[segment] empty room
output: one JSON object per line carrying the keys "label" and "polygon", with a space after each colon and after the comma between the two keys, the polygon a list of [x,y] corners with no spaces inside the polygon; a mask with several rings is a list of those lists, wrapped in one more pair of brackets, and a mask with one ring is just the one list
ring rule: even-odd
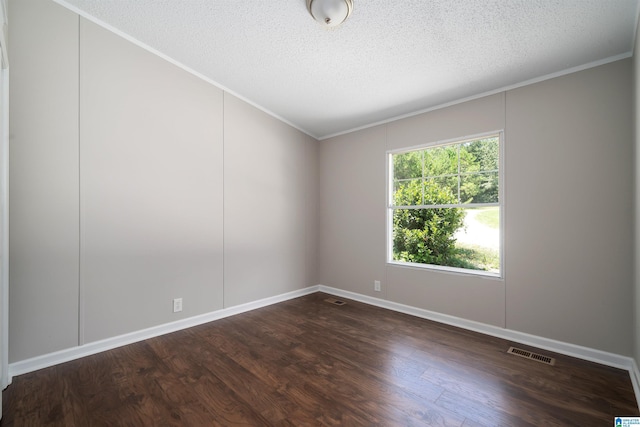
{"label": "empty room", "polygon": [[405,0],[175,0],[0,0],[0,328],[1,426],[627,426],[640,425],[640,173],[640,121],[639,0]]}

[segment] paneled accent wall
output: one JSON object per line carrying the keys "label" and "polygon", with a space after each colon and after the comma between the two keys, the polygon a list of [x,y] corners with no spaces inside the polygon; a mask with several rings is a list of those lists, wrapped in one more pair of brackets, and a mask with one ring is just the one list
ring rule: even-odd
{"label": "paneled accent wall", "polygon": [[[10,2],[12,136],[11,140],[10,363],[156,326],[317,284],[315,264],[317,177],[317,142],[291,127],[139,47],[48,0],[19,0]],[[183,312],[173,313],[172,299],[183,298]]]}
{"label": "paneled accent wall", "polygon": [[9,356],[10,362],[74,346],[78,344],[79,250],[79,48],[78,43],[79,17],[51,1],[11,1],[9,5],[11,74],[10,81],[10,246],[9,251],[10,263]]}
{"label": "paneled accent wall", "polygon": [[[627,356],[632,355],[635,336],[633,322],[633,194],[633,137],[631,60],[627,59],[399,120],[384,125],[325,140],[320,143],[320,161],[319,279],[325,285],[529,334]],[[390,265],[385,263],[385,151],[499,130],[504,130],[504,217],[504,279],[499,279]],[[382,281],[381,293],[374,291],[373,280]]]}
{"label": "paneled accent wall", "polygon": [[507,183],[506,208],[507,326],[512,329],[628,356],[632,355],[633,333],[633,141],[631,60],[623,60],[507,92]]}
{"label": "paneled accent wall", "polygon": [[308,237],[315,235],[314,190],[316,181],[314,147],[317,142],[304,134],[283,123],[274,123],[271,117],[231,95],[225,94],[225,116],[224,125],[225,141],[224,202],[225,224],[225,306],[232,306],[298,289],[301,283],[312,285],[310,271],[315,261],[309,254],[310,248]]}
{"label": "paneled accent wall", "polygon": [[[318,142],[212,85],[89,22],[49,0],[9,0],[11,76],[10,203],[10,363],[314,285],[324,285],[508,329],[626,356],[632,356],[637,335],[637,283],[634,302],[634,204],[633,67],[630,58]],[[498,279],[399,267],[385,264],[386,151],[504,129],[504,278]],[[183,298],[184,311],[172,313],[172,298]],[[381,280],[382,292],[374,291],[373,280]]]}
{"label": "paneled accent wall", "polygon": [[[90,342],[219,309],[223,307],[223,95],[221,90],[92,23],[81,18],[80,116],[81,296],[83,342]],[[183,312],[172,313],[173,298],[183,298]]]}

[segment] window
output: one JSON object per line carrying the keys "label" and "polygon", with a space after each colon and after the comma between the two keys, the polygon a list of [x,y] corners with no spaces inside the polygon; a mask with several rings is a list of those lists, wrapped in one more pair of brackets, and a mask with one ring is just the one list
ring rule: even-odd
{"label": "window", "polygon": [[389,153],[388,230],[388,261],[392,263],[495,276],[501,276],[501,215],[502,207],[500,159],[501,133],[471,139],[438,144],[405,151]]}

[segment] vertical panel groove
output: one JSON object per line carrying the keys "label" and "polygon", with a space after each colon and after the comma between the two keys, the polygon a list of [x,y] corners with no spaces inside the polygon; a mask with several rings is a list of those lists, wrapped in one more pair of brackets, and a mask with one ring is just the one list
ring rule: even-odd
{"label": "vertical panel groove", "polygon": [[82,274],[82,205],[81,188],[82,184],[81,175],[82,168],[81,163],[81,140],[82,136],[81,131],[81,110],[82,106],[81,97],[81,87],[82,71],[81,62],[82,58],[81,51],[82,46],[81,19],[78,15],[78,346],[84,345],[84,327],[83,323],[84,313],[83,295]]}
{"label": "vertical panel groove", "polygon": [[222,91],[222,164],[222,246],[223,250],[221,255],[222,259],[222,308],[227,308],[225,297],[225,290],[226,286],[225,273],[226,272],[225,263],[226,244],[225,235],[226,225],[225,218],[226,220],[225,211],[226,190],[225,181],[225,139],[226,141],[225,124],[226,98],[226,91]]}

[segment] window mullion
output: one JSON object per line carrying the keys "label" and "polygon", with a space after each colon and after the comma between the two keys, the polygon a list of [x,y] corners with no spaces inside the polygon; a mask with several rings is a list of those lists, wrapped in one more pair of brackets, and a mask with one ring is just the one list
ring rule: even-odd
{"label": "window mullion", "polygon": [[454,208],[473,209],[480,208],[493,207],[497,207],[501,205],[498,201],[494,203],[466,203],[452,204],[430,205],[390,205],[389,208],[394,210],[409,209],[431,209]]}

